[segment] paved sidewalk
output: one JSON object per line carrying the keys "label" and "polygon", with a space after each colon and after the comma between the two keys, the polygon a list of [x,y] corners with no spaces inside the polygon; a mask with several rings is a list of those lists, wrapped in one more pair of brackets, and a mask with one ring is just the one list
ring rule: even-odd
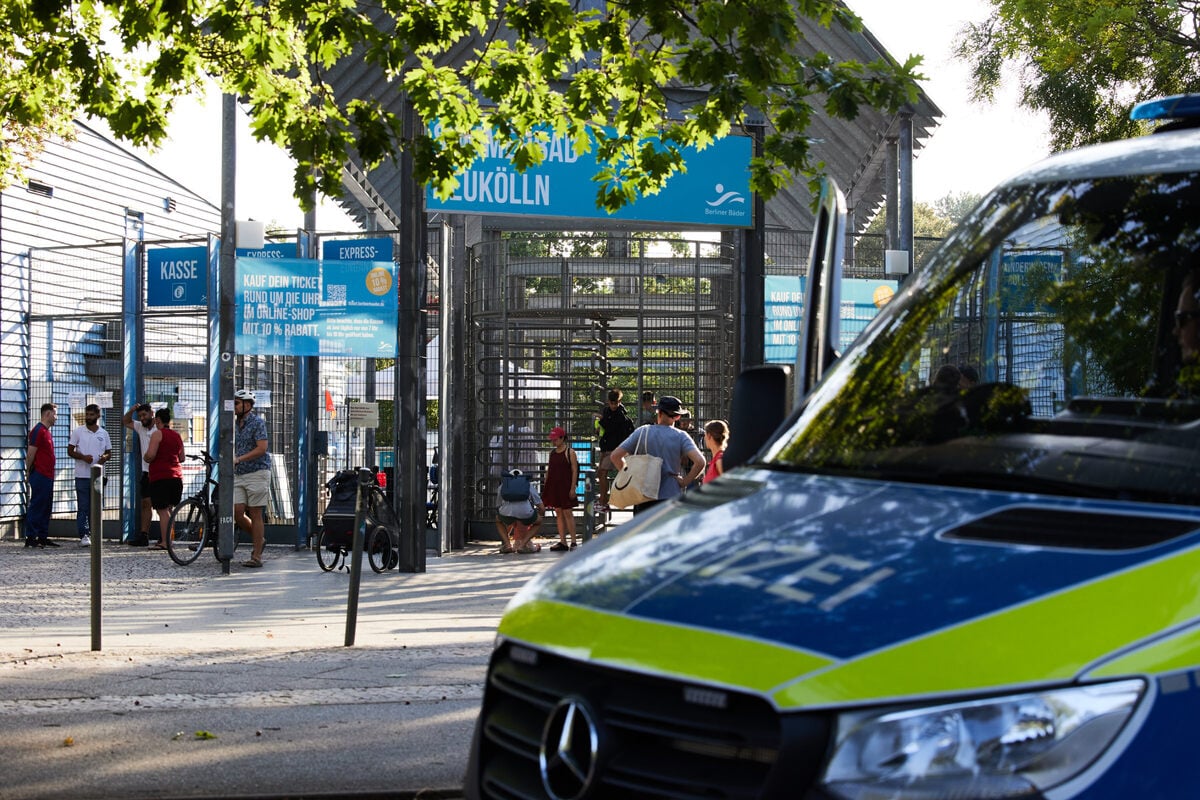
{"label": "paved sidewalk", "polygon": [[5,779],[0,783],[0,798],[332,796],[453,797],[458,792],[496,625],[506,602],[526,581],[564,556],[547,550],[531,555],[497,555],[494,546],[479,544],[443,557],[429,556],[426,574],[374,573],[364,564],[354,646],[346,647],[348,572],[321,573],[313,553],[269,546],[263,570],[233,566],[228,576],[207,552],[190,567],[177,567],[165,553],[105,543],[103,551],[103,609],[101,651],[91,652],[89,551],[65,539],[57,550],[28,550],[8,539],[0,547],[0,725]]}

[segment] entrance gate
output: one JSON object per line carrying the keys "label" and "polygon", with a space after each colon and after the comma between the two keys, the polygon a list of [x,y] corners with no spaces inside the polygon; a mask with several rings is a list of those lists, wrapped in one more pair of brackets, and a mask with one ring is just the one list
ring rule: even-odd
{"label": "entrance gate", "polygon": [[627,411],[636,424],[641,416],[640,395],[645,390],[678,396],[691,413],[693,435],[701,446],[703,422],[727,415],[736,362],[735,323],[738,302],[734,248],[719,242],[613,236],[514,234],[477,245],[471,249],[468,299],[471,336],[466,348],[468,365],[467,452],[472,454],[470,489],[471,520],[486,531],[495,512],[499,473],[514,466],[542,480],[548,452],[547,431],[558,424],[566,429],[584,467],[595,464],[595,422],[610,387],[622,388]]}

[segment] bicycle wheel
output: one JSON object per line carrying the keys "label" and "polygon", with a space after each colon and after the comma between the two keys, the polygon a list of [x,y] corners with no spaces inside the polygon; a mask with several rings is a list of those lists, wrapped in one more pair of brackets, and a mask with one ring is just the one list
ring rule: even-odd
{"label": "bicycle wheel", "polygon": [[338,545],[331,545],[327,543],[333,537],[328,535],[326,531],[322,530],[318,539],[316,551],[317,560],[321,569],[326,572],[334,570],[344,557],[344,549]]}
{"label": "bicycle wheel", "polygon": [[367,552],[370,565],[374,572],[381,573],[391,568],[395,564],[393,542],[393,536],[390,529],[386,526],[381,525],[374,528],[367,538]]}
{"label": "bicycle wheel", "polygon": [[174,532],[173,538],[168,538],[168,554],[177,564],[186,566],[194,561],[201,552],[210,533],[210,525],[207,511],[201,499],[189,498],[175,508],[170,519],[169,526]]}

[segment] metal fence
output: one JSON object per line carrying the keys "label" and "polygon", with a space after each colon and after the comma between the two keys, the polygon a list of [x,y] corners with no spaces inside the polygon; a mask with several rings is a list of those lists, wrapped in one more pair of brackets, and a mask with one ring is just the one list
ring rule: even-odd
{"label": "metal fence", "polygon": [[[195,454],[207,449],[209,323],[205,306],[159,309],[147,306],[145,271],[150,249],[180,245],[180,241],[153,242],[32,249],[29,254],[30,298],[29,314],[30,368],[28,403],[29,426],[36,423],[42,403],[55,402],[61,411],[54,431],[58,478],[53,496],[52,519],[67,520],[74,518],[73,462],[65,453],[70,430],[83,422],[83,407],[93,401],[102,406],[101,422],[113,442],[113,456],[105,470],[104,519],[121,519],[124,493],[122,464],[133,458],[135,475],[140,470],[139,449],[132,432],[122,426],[122,414],[136,401],[172,409],[172,427],[182,436],[187,453]],[[235,383],[260,391],[259,409],[267,423],[273,461],[272,492],[267,511],[269,523],[286,524],[295,522],[296,423],[299,413],[295,406],[296,360],[288,357],[241,355],[234,362]],[[143,351],[137,355],[144,389],[140,397],[124,397],[125,341],[122,316],[126,246],[131,248],[140,270],[141,302],[137,316],[142,329]],[[198,461],[184,464],[185,495],[199,488],[205,476]],[[6,496],[23,496],[23,485],[3,486]],[[108,527],[105,532],[110,538],[120,535],[118,527]]]}
{"label": "metal fence", "polygon": [[[105,489],[105,518],[119,517],[119,465],[125,449],[120,406],[120,369],[109,368],[114,356],[119,364],[121,346],[120,327],[123,251],[121,243],[91,246],[36,249],[29,253],[30,294],[28,324],[30,342],[27,429],[39,421],[41,405],[51,401],[59,406],[59,418],[51,432],[54,439],[58,479],[54,481],[52,516],[74,518],[76,502],[73,479],[75,462],[66,455],[70,430],[83,423],[84,405],[97,399],[115,408],[103,408],[101,422],[113,442],[114,453],[105,475],[110,479]],[[23,495],[23,484],[2,487],[6,496]]]}
{"label": "metal fence", "polygon": [[470,427],[467,451],[473,454],[470,503],[475,520],[491,519],[500,470],[515,467],[539,477],[548,456],[547,430],[560,424],[578,446],[583,466],[591,464],[594,424],[609,387],[621,388],[628,413],[637,421],[642,391],[678,396],[690,411],[695,435],[707,420],[727,416],[736,357],[734,331],[737,302],[734,249],[718,242],[664,238],[547,234],[511,234],[471,249],[468,299],[472,336],[468,344]]}

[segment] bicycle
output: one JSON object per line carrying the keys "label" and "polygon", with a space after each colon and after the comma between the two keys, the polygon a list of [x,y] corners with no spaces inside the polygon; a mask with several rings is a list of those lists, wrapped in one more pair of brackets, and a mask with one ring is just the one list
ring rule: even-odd
{"label": "bicycle", "polygon": [[[205,481],[197,492],[184,500],[175,508],[169,520],[168,531],[174,530],[173,538],[164,532],[169,556],[180,566],[190,565],[197,558],[210,539],[214,555],[219,561],[217,527],[217,493],[219,485],[213,475],[218,460],[204,452],[199,455],[186,455],[187,459],[203,461],[205,468]],[[238,528],[234,527],[233,549],[235,553],[238,545]]]}
{"label": "bicycle", "polygon": [[[380,573],[398,566],[398,521],[384,492],[378,484],[373,483],[365,488],[366,498],[364,551],[374,572]],[[328,572],[340,567],[346,569],[345,561],[353,547],[353,506],[336,511],[327,508],[317,543],[316,556],[321,570]],[[354,470],[344,470],[336,475],[327,485],[332,494],[343,493],[339,503],[345,505],[351,499],[348,492],[352,481],[358,480]]]}

